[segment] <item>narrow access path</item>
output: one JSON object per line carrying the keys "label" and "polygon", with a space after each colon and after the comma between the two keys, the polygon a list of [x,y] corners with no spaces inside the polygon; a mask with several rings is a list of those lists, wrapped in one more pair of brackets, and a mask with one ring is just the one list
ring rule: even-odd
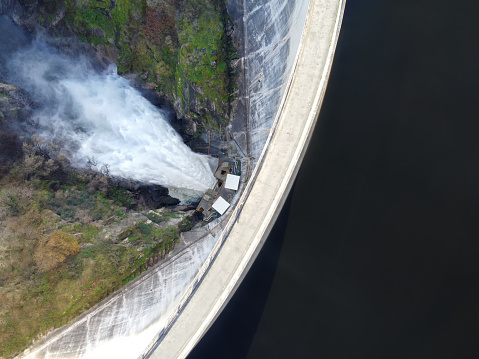
{"label": "narrow access path", "polygon": [[292,79],[283,102],[276,122],[259,167],[255,171],[259,171],[250,191],[246,190],[243,198],[238,203],[245,202],[238,218],[233,212],[230,221],[236,220],[227,239],[214,262],[188,304],[150,357],[154,359],[165,358],[185,358],[221,311],[243,278],[266,239],[282,207],[297,174],[315,125],[324,95],[338,37],[346,0],[310,0],[307,17],[296,65],[293,71]]}

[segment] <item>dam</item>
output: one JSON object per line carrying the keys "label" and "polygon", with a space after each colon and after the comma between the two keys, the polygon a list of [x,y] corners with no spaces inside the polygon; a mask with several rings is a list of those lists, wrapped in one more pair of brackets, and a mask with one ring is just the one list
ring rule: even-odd
{"label": "dam", "polygon": [[54,331],[22,354],[20,358],[98,358],[102,357],[129,358],[185,358],[227,303],[262,247],[295,179],[317,118],[325,91],[339,33],[345,4],[345,0],[265,0],[261,1],[235,0],[228,2],[228,9],[237,30],[235,35],[239,45],[244,88],[240,92],[240,103],[247,121],[233,118],[231,133],[248,156],[244,163],[251,169],[242,173],[241,186],[229,210],[221,217],[204,227],[186,233],[184,239],[186,249],[172,255],[169,261],[145,273],[67,326]]}

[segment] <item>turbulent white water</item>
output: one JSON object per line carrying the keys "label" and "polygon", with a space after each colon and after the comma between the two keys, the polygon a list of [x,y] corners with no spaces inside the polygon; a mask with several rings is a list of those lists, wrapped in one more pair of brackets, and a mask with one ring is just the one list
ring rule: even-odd
{"label": "turbulent white water", "polygon": [[97,163],[97,168],[107,165],[111,175],[178,189],[185,189],[204,192],[214,180],[207,156],[194,153],[185,144],[168,122],[164,112],[151,104],[123,78],[117,75],[115,67],[100,75],[94,71],[84,58],[73,61],[36,40],[32,45],[19,51],[12,56],[8,64],[11,81],[18,84],[32,94],[36,102],[46,105],[34,113],[35,132],[43,138],[60,144],[63,152],[76,167],[85,167],[89,159]]}

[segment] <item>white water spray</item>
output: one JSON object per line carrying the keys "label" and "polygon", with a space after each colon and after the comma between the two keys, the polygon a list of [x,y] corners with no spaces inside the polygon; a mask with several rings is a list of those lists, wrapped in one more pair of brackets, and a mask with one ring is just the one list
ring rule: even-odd
{"label": "white water spray", "polygon": [[117,75],[115,68],[111,68],[106,72],[98,75],[83,58],[72,61],[39,41],[34,41],[33,45],[14,54],[8,66],[13,77],[12,82],[17,83],[31,93],[36,101],[45,105],[34,113],[37,134],[43,138],[60,144],[63,152],[75,167],[84,167],[90,159],[94,159],[98,166],[107,165],[111,175],[164,186],[176,189],[188,189],[200,193],[205,191],[213,181],[212,171],[207,156],[194,153],[185,144],[168,122],[164,112],[154,106],[129,85],[128,81]]}

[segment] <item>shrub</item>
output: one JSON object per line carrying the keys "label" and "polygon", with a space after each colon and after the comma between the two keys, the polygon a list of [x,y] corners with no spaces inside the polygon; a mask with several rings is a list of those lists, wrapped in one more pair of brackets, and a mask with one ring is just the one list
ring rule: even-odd
{"label": "shrub", "polygon": [[67,257],[74,255],[80,252],[80,248],[75,237],[60,230],[50,233],[45,241],[39,245],[35,253],[35,260],[40,271],[44,272],[56,268],[67,259]]}
{"label": "shrub", "polygon": [[144,237],[148,237],[151,234],[152,230],[152,226],[145,223],[139,223],[137,226],[137,227],[140,232]]}

